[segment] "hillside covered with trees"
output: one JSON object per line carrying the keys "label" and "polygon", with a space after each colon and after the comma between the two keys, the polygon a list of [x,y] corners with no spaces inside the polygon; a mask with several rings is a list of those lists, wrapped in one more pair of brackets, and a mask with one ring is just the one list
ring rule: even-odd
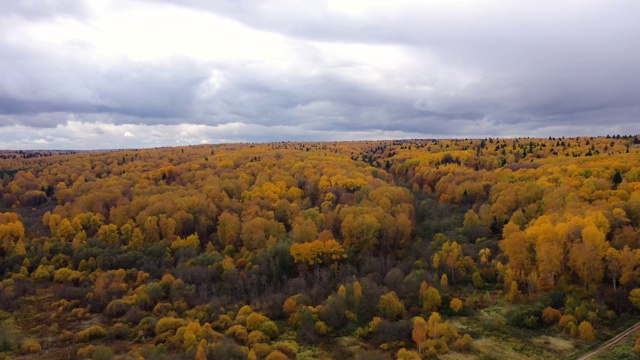
{"label": "hillside covered with trees", "polygon": [[[578,355],[640,318],[640,142],[638,136],[608,137],[367,141],[357,142],[234,144],[96,152],[0,151],[0,359],[278,359],[565,358]],[[629,345],[628,354],[640,353],[640,342]]]}

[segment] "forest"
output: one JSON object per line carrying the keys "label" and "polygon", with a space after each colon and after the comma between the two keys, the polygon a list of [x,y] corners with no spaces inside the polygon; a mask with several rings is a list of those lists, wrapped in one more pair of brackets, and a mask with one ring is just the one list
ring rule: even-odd
{"label": "forest", "polygon": [[[610,135],[601,137],[444,139],[301,143],[228,144],[104,151],[0,151],[0,359],[436,359],[574,359],[640,320],[640,135]],[[625,359],[640,356],[640,338],[634,337],[607,357]]]}

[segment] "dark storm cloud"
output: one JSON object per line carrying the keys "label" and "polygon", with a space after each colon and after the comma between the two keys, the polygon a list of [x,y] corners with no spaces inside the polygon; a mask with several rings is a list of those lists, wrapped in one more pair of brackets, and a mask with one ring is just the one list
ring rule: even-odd
{"label": "dark storm cloud", "polygon": [[[594,113],[626,109],[630,111],[640,103],[640,72],[636,69],[640,56],[640,24],[636,16],[640,11],[640,3],[634,1],[602,2],[561,1],[552,3],[520,3],[490,2],[486,4],[487,10],[477,9],[472,12],[445,6],[434,8],[418,3],[388,11],[374,9],[360,15],[351,15],[330,10],[324,2],[294,3],[283,1],[232,1],[210,2],[199,0],[160,0],[167,3],[209,11],[229,17],[255,28],[310,40],[378,44],[399,44],[435,54],[446,61],[482,73],[482,81],[461,90],[457,95],[441,99],[432,114],[444,120],[466,113],[476,118],[491,117],[497,124],[518,122],[524,118],[544,122],[571,123],[582,113]],[[347,95],[339,100],[339,104],[352,104],[348,97],[358,97],[359,106],[375,106],[394,94],[371,94],[366,91],[355,91],[347,84],[335,96]],[[312,97],[324,90],[314,85],[313,90],[306,90],[306,95]],[[333,83],[329,81],[319,84],[329,92]],[[358,115],[348,111],[347,116]]]}
{"label": "dark storm cloud", "polygon": [[106,104],[103,111],[144,118],[168,119],[182,117],[187,118],[191,115],[190,110],[199,84],[206,79],[207,75],[205,71],[189,61],[176,61],[165,64],[156,64],[152,66],[145,64],[126,64],[104,74],[102,78],[97,80],[96,91],[98,98]]}
{"label": "dark storm cloud", "polygon": [[68,57],[59,52],[53,54],[37,50],[18,48],[14,45],[0,42],[0,47],[8,56],[0,57],[0,67],[4,70],[0,74],[0,115],[17,115],[13,121],[0,122],[0,126],[18,122],[28,126],[43,127],[50,127],[66,123],[67,117],[38,117],[33,115],[48,113],[110,113],[124,115],[124,117],[113,116],[117,123],[120,118],[127,122],[146,123],[145,119],[153,119],[150,123],[170,123],[176,121],[184,121],[190,117],[190,111],[199,84],[207,78],[207,70],[190,59],[174,59],[151,64],[132,61],[122,61],[106,67],[100,64],[85,61],[80,53],[78,57]]}

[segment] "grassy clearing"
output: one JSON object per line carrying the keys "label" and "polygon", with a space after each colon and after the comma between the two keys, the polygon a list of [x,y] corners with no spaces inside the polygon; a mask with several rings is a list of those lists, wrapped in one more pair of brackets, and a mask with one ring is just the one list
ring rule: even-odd
{"label": "grassy clearing", "polygon": [[464,359],[483,359],[487,360],[494,359],[565,359],[581,352],[582,343],[578,340],[563,334],[559,334],[547,329],[533,330],[511,326],[507,322],[507,316],[516,306],[510,303],[500,302],[483,309],[479,310],[472,316],[462,318],[454,318],[453,323],[459,331],[470,333],[474,338],[474,354],[456,354],[448,355],[442,358],[451,360]]}
{"label": "grassy clearing", "polygon": [[533,342],[543,347],[552,351],[560,354],[565,353],[569,354],[575,351],[575,343],[569,340],[563,338],[545,335],[533,339]]}
{"label": "grassy clearing", "polygon": [[615,360],[640,359],[640,355],[637,354],[631,351],[634,345],[635,339],[639,336],[640,332],[635,332],[635,333],[626,338],[625,340],[601,352],[592,358],[594,360]]}

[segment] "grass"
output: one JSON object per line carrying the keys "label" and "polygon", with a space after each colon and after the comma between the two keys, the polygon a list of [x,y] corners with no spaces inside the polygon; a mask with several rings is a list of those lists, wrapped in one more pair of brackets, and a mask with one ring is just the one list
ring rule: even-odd
{"label": "grass", "polygon": [[474,338],[474,354],[465,356],[465,354],[447,356],[442,358],[452,360],[472,358],[479,359],[564,359],[573,355],[580,347],[580,341],[576,339],[544,329],[538,330],[533,330],[511,326],[507,324],[506,315],[517,306],[504,302],[498,302],[486,308],[478,311],[474,315],[464,318],[453,318],[454,325],[462,332],[469,332]]}
{"label": "grass", "polygon": [[631,351],[634,345],[635,340],[638,335],[638,331],[628,337],[623,341],[601,352],[592,358],[594,360],[619,360],[636,359],[640,359],[640,355],[637,354]]}

